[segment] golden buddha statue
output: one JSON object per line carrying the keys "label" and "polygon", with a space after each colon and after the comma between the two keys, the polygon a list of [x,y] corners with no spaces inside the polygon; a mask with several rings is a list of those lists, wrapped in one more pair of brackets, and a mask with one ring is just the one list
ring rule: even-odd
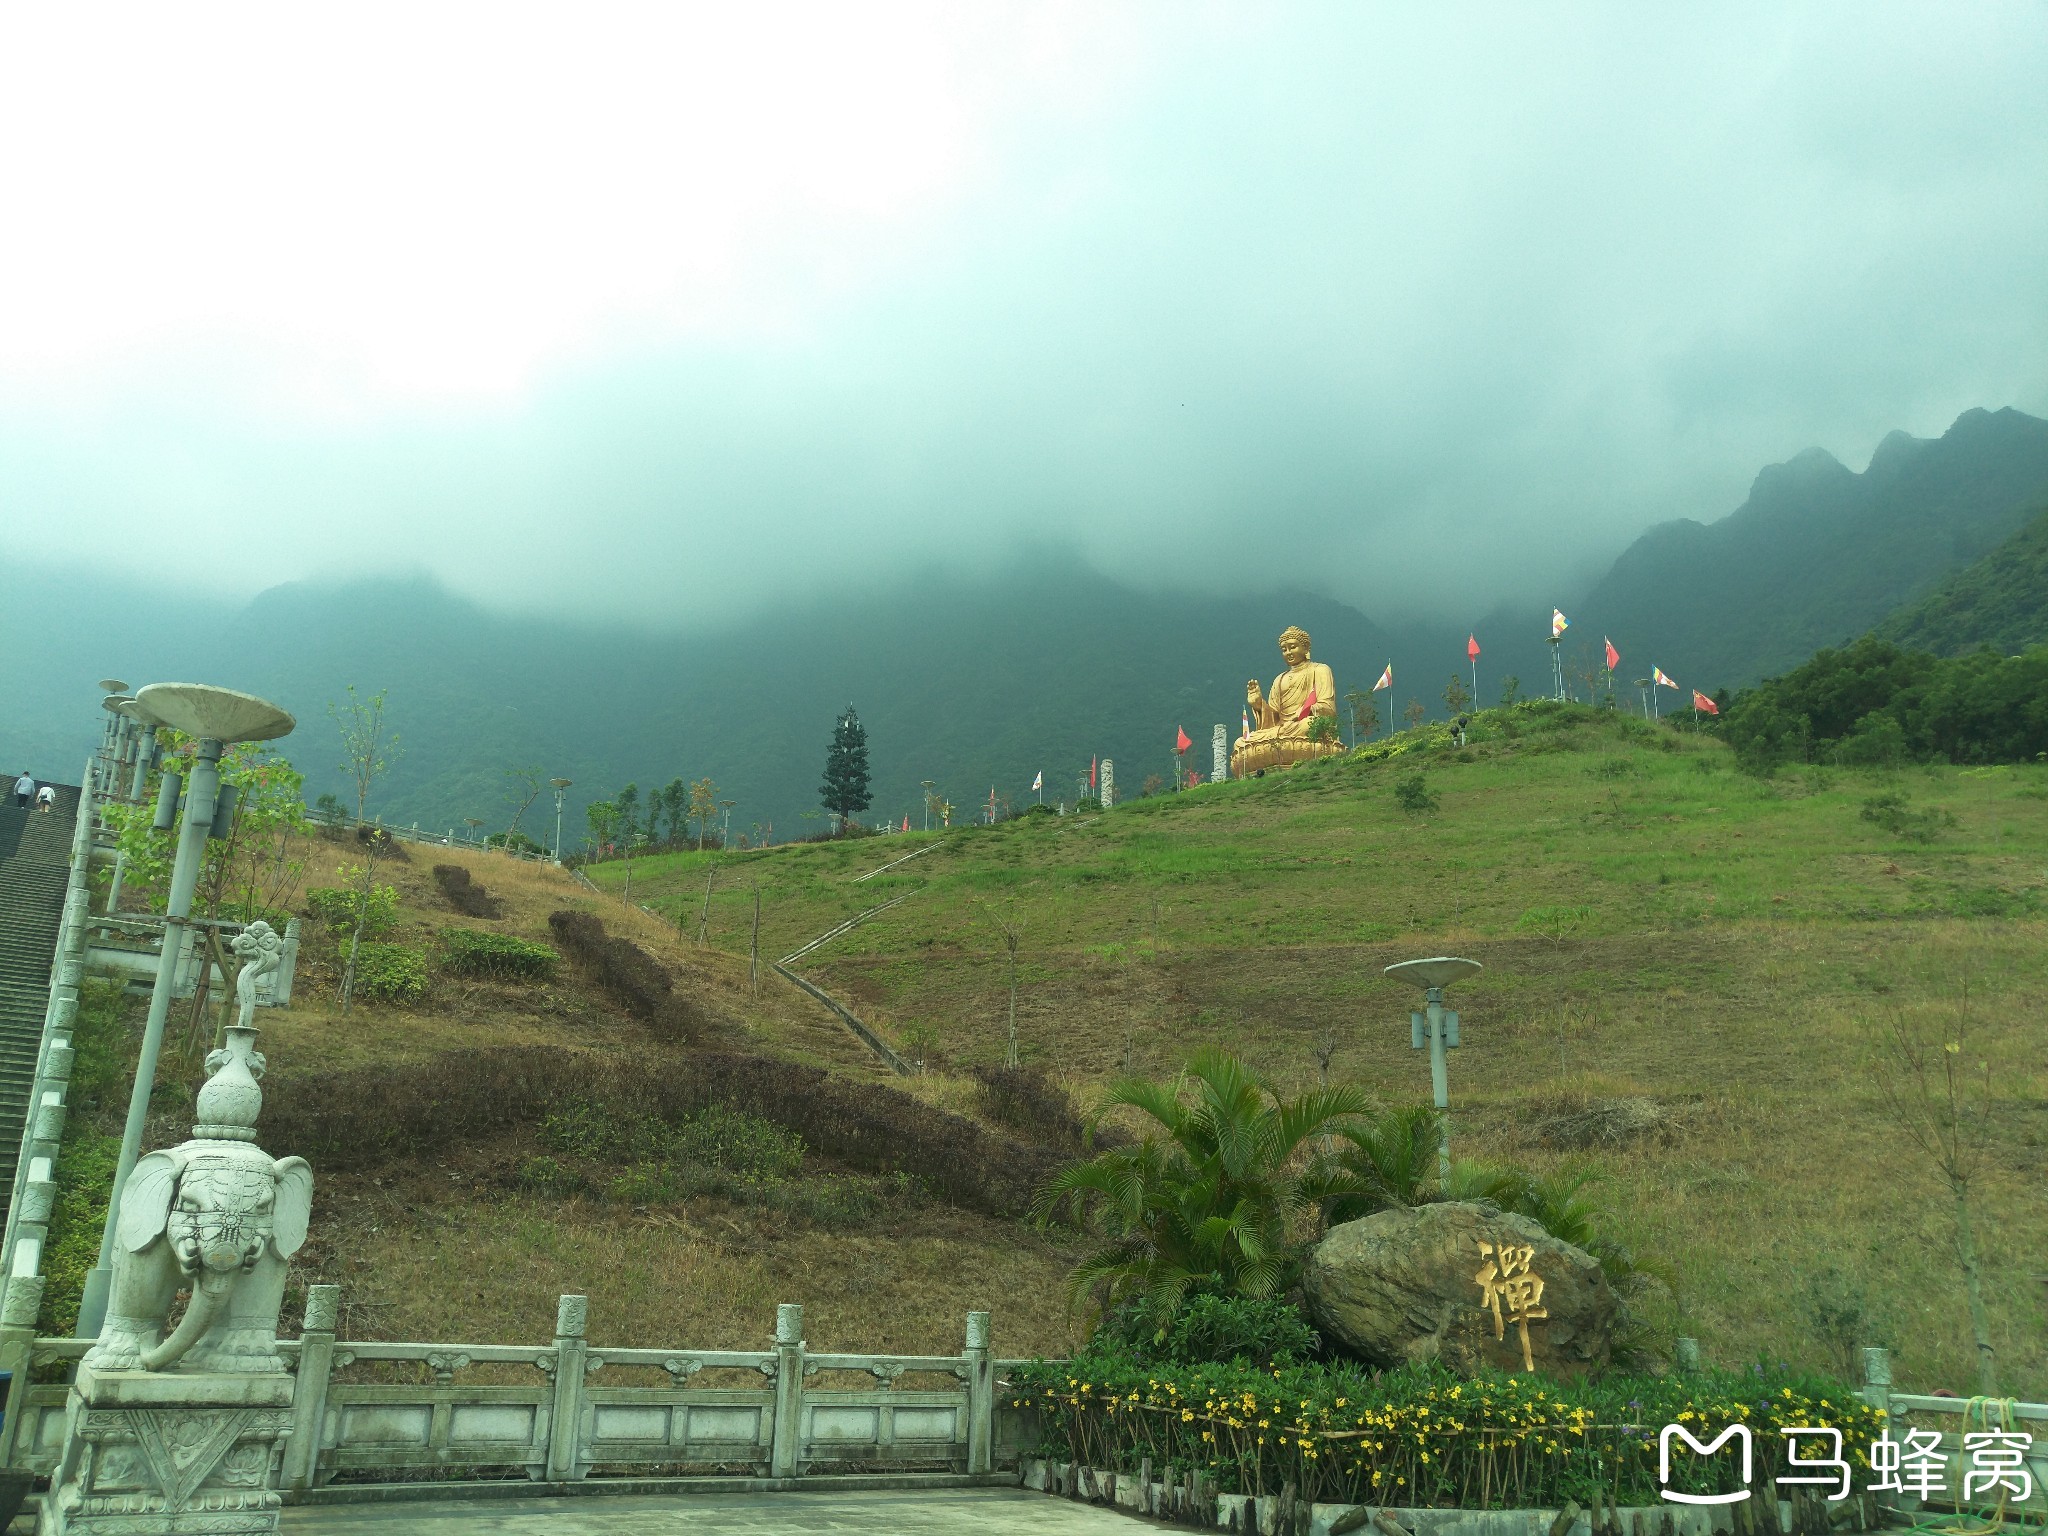
{"label": "golden buddha statue", "polygon": [[[1269,697],[1262,695],[1257,679],[1247,680],[1247,712],[1254,728],[1239,738],[1233,747],[1231,773],[1236,778],[1342,752],[1334,727],[1337,711],[1333,673],[1327,665],[1312,661],[1310,636],[1298,627],[1290,626],[1277,641],[1288,670],[1275,677]],[[1327,733],[1327,739],[1312,739],[1311,730],[1318,719],[1329,719],[1333,726],[1317,729],[1318,736]]]}

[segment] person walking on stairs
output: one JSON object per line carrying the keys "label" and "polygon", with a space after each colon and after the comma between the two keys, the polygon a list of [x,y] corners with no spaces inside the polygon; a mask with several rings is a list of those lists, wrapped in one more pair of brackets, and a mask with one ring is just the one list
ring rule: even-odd
{"label": "person walking on stairs", "polygon": [[18,807],[24,809],[28,807],[36,789],[36,781],[30,773],[23,771],[14,784]]}
{"label": "person walking on stairs", "polygon": [[55,785],[45,784],[38,790],[36,798],[38,810],[45,815],[53,811],[56,797]]}

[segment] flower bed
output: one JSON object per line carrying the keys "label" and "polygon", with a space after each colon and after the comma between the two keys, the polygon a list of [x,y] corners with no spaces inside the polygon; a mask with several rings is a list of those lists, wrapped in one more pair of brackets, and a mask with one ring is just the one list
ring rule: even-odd
{"label": "flower bed", "polygon": [[[1633,1375],[1572,1384],[1531,1376],[1462,1379],[1442,1370],[1416,1368],[1377,1374],[1353,1366],[1311,1364],[1262,1370],[1244,1365],[1160,1366],[1100,1354],[1013,1370],[1011,1403],[1040,1412],[1045,1456],[1105,1469],[1201,1470],[1225,1493],[1274,1494],[1291,1484],[1301,1501],[1479,1509],[1555,1507],[1568,1502],[1653,1506],[1659,1501],[1658,1441],[1663,1425],[1677,1423],[1707,1441],[1729,1424],[1746,1423],[1754,1434],[1755,1465],[1750,1487],[1765,1488],[1786,1469],[1785,1427],[1839,1428],[1859,1485],[1882,1416],[1840,1383],[1778,1369],[1663,1376]],[[1739,1458],[1727,1453],[1707,1460],[1679,1451],[1674,1454],[1670,1489],[1700,1493],[1735,1491]],[[1809,1462],[1823,1453],[1809,1440],[1799,1453]]]}

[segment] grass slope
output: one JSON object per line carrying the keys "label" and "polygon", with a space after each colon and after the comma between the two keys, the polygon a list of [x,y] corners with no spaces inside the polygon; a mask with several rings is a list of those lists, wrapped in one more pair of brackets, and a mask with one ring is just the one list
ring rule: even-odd
{"label": "grass slope", "polygon": [[[2039,1197],[2048,1132],[2035,1023],[2048,995],[2048,768],[1918,769],[1885,778],[1831,770],[1760,782],[1734,773],[1723,745],[1624,717],[1541,706],[1484,716],[1464,750],[1435,728],[1308,770],[1125,805],[1105,814],[732,855],[672,855],[633,863],[632,897],[694,929],[710,875],[710,946],[743,957],[759,888],[765,956],[779,955],[894,895],[909,898],[805,958],[800,967],[933,1070],[924,1081],[1001,1057],[1008,984],[998,923],[1022,930],[1019,1012],[1025,1054],[1085,1092],[1122,1069],[1169,1072],[1201,1043],[1230,1044],[1284,1085],[1314,1082],[1326,1047],[1332,1075],[1365,1081],[1392,1103],[1423,1097],[1428,1075],[1404,1028],[1413,993],[1381,976],[1384,965],[1423,954],[1468,953],[1488,969],[1456,990],[1467,1042],[1450,1064],[1457,1151],[1542,1165],[1593,1160],[1626,1231],[1677,1279],[1678,1325],[1724,1362],[1767,1352],[1816,1361],[1871,1341],[1898,1346],[1902,1382],[1966,1389],[1973,1376],[1948,1200],[1932,1169],[1885,1113],[1874,1073],[1889,1018],[1928,1023],[1963,1005],[1998,1089],[1977,1222],[2006,1389],[2048,1391],[2039,1260],[2048,1214]],[[1903,841],[1861,815],[1865,800],[1890,792],[1955,819],[1934,843]],[[1399,810],[1392,787],[1421,770],[1441,806],[1421,815]],[[625,865],[589,871],[607,890],[624,888]],[[929,853],[867,881],[854,878],[935,843]]]}
{"label": "grass slope", "polygon": [[[891,1200],[871,1219],[850,1222],[830,1211],[837,1192],[858,1180],[811,1154],[783,1198],[772,1203],[709,1193],[564,1193],[536,1187],[526,1171],[549,1147],[525,1132],[484,1139],[453,1137],[433,1154],[340,1168],[316,1157],[314,1223],[292,1273],[288,1322],[311,1281],[343,1285],[343,1333],[354,1337],[512,1343],[550,1338],[559,1293],[588,1293],[594,1340],[615,1345],[750,1348],[770,1337],[777,1302],[801,1301],[814,1347],[944,1353],[959,1349],[968,1310],[992,1308],[1002,1351],[1060,1353],[1075,1340],[1059,1291],[1068,1254],[1027,1227],[922,1198]],[[464,927],[553,944],[547,915],[563,908],[590,910],[655,956],[682,991],[723,1022],[715,1047],[827,1068],[857,1083],[898,1082],[809,999],[775,981],[752,994],[743,962],[692,946],[670,925],[583,886],[566,872],[498,856],[414,847],[410,862],[380,861],[374,877],[399,892],[398,925],[386,938],[429,957],[427,993],[410,1006],[360,1001],[345,1015],[336,1001],[345,945],[308,917],[293,1007],[260,1013],[271,1110],[297,1097],[344,1094],[373,1122],[380,1079],[397,1091],[425,1075],[430,1096],[453,1095],[464,1055],[494,1046],[617,1056],[635,1073],[688,1075],[692,1052],[652,1042],[644,1027],[617,1011],[569,965],[545,985],[463,979],[441,965],[446,933]],[[169,1145],[188,1136],[199,1064],[183,1047],[186,1005],[174,1011],[146,1144]],[[492,920],[459,916],[433,880],[433,862],[458,862],[504,907]],[[339,869],[362,861],[355,844],[312,837],[299,844],[308,888],[339,885]],[[120,1092],[101,1094],[91,1117],[74,1116],[79,1135],[119,1133],[126,1077]],[[911,1088],[969,1116],[979,1112],[974,1095],[935,1077]],[[123,1021],[131,1063],[142,1000],[130,998]],[[302,1148],[271,1136],[279,1155]],[[83,1237],[87,1264],[97,1227]]]}

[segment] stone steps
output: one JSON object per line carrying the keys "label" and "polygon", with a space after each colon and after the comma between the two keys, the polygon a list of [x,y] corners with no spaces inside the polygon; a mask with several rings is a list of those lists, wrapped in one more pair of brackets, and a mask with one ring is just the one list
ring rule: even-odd
{"label": "stone steps", "polygon": [[0,805],[0,1221],[4,1221],[30,1105],[66,888],[79,791],[60,785],[56,808],[50,813],[16,807],[10,795]]}

